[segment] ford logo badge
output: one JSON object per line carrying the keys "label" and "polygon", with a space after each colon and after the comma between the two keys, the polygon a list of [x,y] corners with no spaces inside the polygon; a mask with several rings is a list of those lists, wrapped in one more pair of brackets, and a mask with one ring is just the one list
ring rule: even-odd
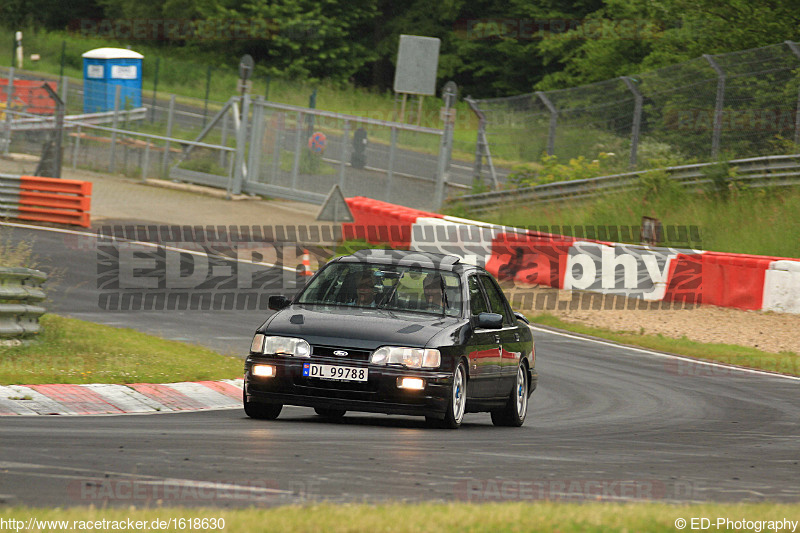
{"label": "ford logo badge", "polygon": [[347,351],[339,350],[335,350],[333,353],[333,355],[338,356],[347,356],[348,354],[348,352]]}

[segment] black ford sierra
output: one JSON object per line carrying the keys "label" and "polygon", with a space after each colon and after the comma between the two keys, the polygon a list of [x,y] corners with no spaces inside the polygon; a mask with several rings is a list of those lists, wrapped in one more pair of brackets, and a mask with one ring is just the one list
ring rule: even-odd
{"label": "black ford sierra", "polygon": [[482,268],[461,263],[457,256],[394,250],[364,250],[328,262],[292,300],[282,296],[270,296],[269,307],[277,311],[256,332],[245,365],[244,410],[251,418],[276,419],[285,405],[313,407],[318,415],[335,420],[349,411],[425,416],[431,425],[458,429],[466,412],[489,411],[495,426],[522,426],[528,410],[528,400],[537,383],[533,338],[525,317],[512,311],[496,280]]}

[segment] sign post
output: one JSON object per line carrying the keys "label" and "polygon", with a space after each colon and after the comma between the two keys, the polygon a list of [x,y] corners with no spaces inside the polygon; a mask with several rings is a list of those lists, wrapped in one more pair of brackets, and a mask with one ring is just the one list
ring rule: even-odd
{"label": "sign post", "polygon": [[401,115],[400,121],[405,122],[407,96],[410,94],[419,96],[418,105],[417,124],[421,126],[423,100],[424,96],[435,95],[440,43],[440,39],[436,38],[408,35],[401,35],[398,50],[397,64],[394,81],[394,93],[402,94]]}
{"label": "sign post", "polygon": [[[354,218],[347,204],[344,196],[338,184],[335,184],[324,201],[316,218],[317,221],[328,221],[333,222],[333,226],[340,222],[354,222]],[[335,256],[337,243],[334,239],[333,253]]]}

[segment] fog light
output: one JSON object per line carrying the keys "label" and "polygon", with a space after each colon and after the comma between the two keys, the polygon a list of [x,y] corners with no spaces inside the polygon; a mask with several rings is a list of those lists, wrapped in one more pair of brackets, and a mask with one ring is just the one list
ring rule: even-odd
{"label": "fog light", "polygon": [[415,390],[423,390],[425,385],[423,378],[409,377],[399,378],[398,387],[401,388]]}
{"label": "fog light", "polygon": [[252,372],[253,376],[260,377],[271,377],[275,376],[275,372],[276,370],[275,366],[269,365],[263,365],[259,364],[252,367]]}

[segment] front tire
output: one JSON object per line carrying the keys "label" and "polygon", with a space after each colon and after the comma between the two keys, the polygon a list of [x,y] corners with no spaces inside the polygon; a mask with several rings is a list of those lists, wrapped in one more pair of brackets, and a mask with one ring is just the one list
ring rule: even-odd
{"label": "front tire", "polygon": [[466,387],[467,381],[466,374],[466,370],[463,362],[459,362],[453,375],[453,382],[446,412],[443,420],[440,421],[441,427],[449,429],[455,429],[459,428],[462,422],[465,411],[467,397],[466,394]]}
{"label": "front tire", "polygon": [[491,411],[491,418],[494,426],[518,427],[522,426],[526,417],[528,405],[528,374],[524,365],[519,365],[515,385],[510,394],[507,403],[503,408],[497,409]]}
{"label": "front tire", "polygon": [[274,420],[278,418],[282,409],[283,405],[281,404],[253,403],[247,400],[246,394],[243,393],[243,404],[244,410],[248,417],[255,419],[268,420]]}

